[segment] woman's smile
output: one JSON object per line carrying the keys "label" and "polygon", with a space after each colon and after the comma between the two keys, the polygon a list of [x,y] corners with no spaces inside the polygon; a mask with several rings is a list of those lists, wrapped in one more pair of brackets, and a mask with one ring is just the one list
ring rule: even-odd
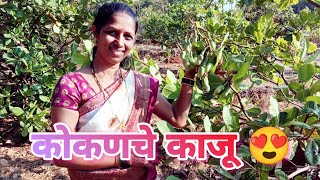
{"label": "woman's smile", "polygon": [[109,48],[112,53],[115,57],[122,56],[124,55],[125,51],[126,50],[120,50],[112,48]]}

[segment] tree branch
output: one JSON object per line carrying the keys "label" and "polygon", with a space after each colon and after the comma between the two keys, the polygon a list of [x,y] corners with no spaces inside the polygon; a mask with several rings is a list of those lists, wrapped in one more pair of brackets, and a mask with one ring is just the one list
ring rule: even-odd
{"label": "tree branch", "polygon": [[306,0],[314,6],[318,8],[320,8],[320,4],[317,3],[311,0]]}
{"label": "tree branch", "polygon": [[312,167],[310,166],[306,166],[306,167],[299,169],[298,169],[294,172],[289,175],[288,178],[289,179],[290,179],[301,173],[310,169]]}
{"label": "tree branch", "polygon": [[[313,128],[309,135],[298,140],[306,140],[310,138],[313,133],[316,129],[317,128]],[[300,132],[300,134],[301,134],[301,133]]]}
{"label": "tree branch", "polygon": [[66,47],[76,40],[79,36],[80,37],[86,33],[90,31],[90,29],[87,29],[87,30],[83,32],[83,33],[78,36],[73,37],[71,40],[67,41],[66,40],[62,46],[61,46],[59,50],[56,54],[55,57],[59,57],[59,56],[65,48]]}
{"label": "tree branch", "polygon": [[[288,87],[289,85],[289,84],[287,80],[286,80],[284,76],[283,71],[281,73],[280,69],[279,71],[274,65],[273,68],[281,77],[284,81],[284,82]],[[272,65],[272,63],[267,60],[263,55],[262,58],[262,59],[270,65]],[[289,88],[288,88],[295,96],[296,94],[297,93],[293,90]]]}
{"label": "tree branch", "polygon": [[233,90],[237,97],[241,108],[242,113],[243,112],[247,119],[248,120],[252,121],[252,120],[247,113],[246,114],[245,108],[241,100],[241,95],[240,97],[239,91],[238,93],[232,85],[230,85],[230,88]]}

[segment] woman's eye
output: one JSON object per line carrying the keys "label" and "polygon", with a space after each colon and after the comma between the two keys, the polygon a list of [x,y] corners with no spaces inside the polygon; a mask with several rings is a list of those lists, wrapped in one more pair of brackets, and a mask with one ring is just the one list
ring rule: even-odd
{"label": "woman's eye", "polygon": [[133,39],[134,38],[130,35],[125,35],[125,38],[129,40]]}
{"label": "woman's eye", "polygon": [[107,34],[112,35],[116,35],[116,32],[114,31],[106,31]]}

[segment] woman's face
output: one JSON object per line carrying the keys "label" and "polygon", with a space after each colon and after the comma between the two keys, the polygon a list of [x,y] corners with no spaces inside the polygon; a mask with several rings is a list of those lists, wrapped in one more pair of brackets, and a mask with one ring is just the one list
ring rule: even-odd
{"label": "woman's face", "polygon": [[[136,24],[133,18],[125,13],[115,13],[107,24],[102,27],[100,31],[95,33],[95,37],[97,42],[97,47],[96,58],[100,58],[110,65],[115,65],[121,62],[130,52],[134,44],[135,38],[135,34]],[[95,32],[95,26],[94,29]]]}

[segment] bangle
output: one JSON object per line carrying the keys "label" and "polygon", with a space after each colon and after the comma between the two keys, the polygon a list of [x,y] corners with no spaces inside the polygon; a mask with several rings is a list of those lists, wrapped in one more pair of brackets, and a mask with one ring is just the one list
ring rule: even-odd
{"label": "bangle", "polygon": [[194,80],[187,78],[183,77],[185,78],[182,78],[182,83],[192,86],[194,86]]}

